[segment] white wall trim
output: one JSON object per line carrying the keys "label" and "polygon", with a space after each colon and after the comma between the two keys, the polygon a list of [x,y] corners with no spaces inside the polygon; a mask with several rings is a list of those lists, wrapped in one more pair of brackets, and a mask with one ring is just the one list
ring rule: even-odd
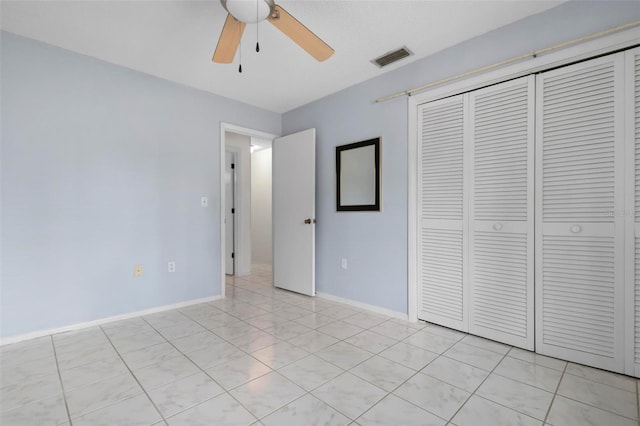
{"label": "white wall trim", "polygon": [[399,319],[406,320],[408,319],[407,315],[401,312],[395,311],[377,306],[355,301],[353,300],[340,297],[325,293],[320,292],[316,292],[317,297],[336,302],[338,302],[352,306],[388,316]]}
{"label": "white wall trim", "polygon": [[456,95],[512,79],[535,73],[631,47],[638,44],[640,33],[640,28],[633,28],[572,47],[534,58],[512,65],[428,90],[408,97],[408,254],[408,317],[410,321],[417,321],[418,278],[417,273],[418,216],[417,195],[417,166],[412,159],[418,159],[417,108],[421,104]]}
{"label": "white wall trim", "polygon": [[264,139],[271,140],[279,136],[274,134],[268,133],[237,125],[231,124],[225,122],[221,122],[221,128],[223,131],[227,131],[247,136],[259,138]]}
{"label": "white wall trim", "polygon": [[0,346],[16,343],[28,340],[51,335],[65,332],[74,331],[109,323],[138,317],[142,316],[170,310],[177,309],[197,304],[215,301],[220,299],[224,296],[212,296],[204,298],[196,299],[183,302],[151,308],[143,310],[114,316],[86,322],[74,324],[58,328],[44,330],[3,338],[0,342]]}
{"label": "white wall trim", "polygon": [[[418,290],[417,286],[418,282],[417,278],[418,268],[417,262],[418,252],[417,248],[418,238],[417,196],[417,172],[418,168],[417,133],[417,105],[412,105],[412,98],[409,96],[408,101],[408,198],[408,237],[407,241],[408,245],[408,262],[407,319],[412,322],[418,322],[418,317],[417,298]],[[410,155],[414,153],[417,155]]]}
{"label": "white wall trim", "polygon": [[[624,274],[625,288],[624,294],[625,304],[625,316],[624,321],[626,328],[624,337],[625,345],[624,351],[625,357],[625,374],[640,377],[640,362],[636,362],[636,357],[634,356],[636,339],[635,334],[635,287],[636,274],[635,269],[635,239],[640,237],[640,224],[636,224],[635,218],[636,214],[635,199],[635,160],[635,128],[638,124],[635,119],[635,95],[634,90],[626,90],[624,98],[626,115],[624,119],[625,125],[624,138],[625,150],[623,156],[626,162],[624,166],[625,174],[623,181],[626,185],[624,198],[626,202],[624,209],[624,236],[625,270]],[[635,83],[635,72],[634,68],[636,55],[640,55],[640,47],[635,49],[627,51],[625,55],[624,73],[625,87],[632,88]]]}
{"label": "white wall trim", "polygon": [[225,134],[227,131],[240,134],[247,136],[273,140],[279,135],[272,134],[240,126],[224,122],[220,122],[220,185],[219,191],[220,197],[220,260],[219,266],[220,266],[221,297],[225,297],[226,292],[225,267],[225,241],[225,225],[224,221],[225,217],[225,153],[226,149]]}

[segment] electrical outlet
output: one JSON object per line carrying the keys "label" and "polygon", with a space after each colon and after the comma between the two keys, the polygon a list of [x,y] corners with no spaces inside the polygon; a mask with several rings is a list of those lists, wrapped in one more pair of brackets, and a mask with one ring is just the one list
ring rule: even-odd
{"label": "electrical outlet", "polygon": [[348,268],[347,265],[347,260],[346,258],[342,258],[341,261],[341,268],[346,270]]}
{"label": "electrical outlet", "polygon": [[176,271],[176,263],[174,261],[170,261],[169,263],[168,261],[168,272],[172,273]]}
{"label": "electrical outlet", "polygon": [[134,277],[141,277],[143,274],[143,265],[139,264],[134,266]]}
{"label": "electrical outlet", "polygon": [[203,207],[207,207],[208,205],[208,198],[203,196],[202,198],[201,196],[201,206]]}

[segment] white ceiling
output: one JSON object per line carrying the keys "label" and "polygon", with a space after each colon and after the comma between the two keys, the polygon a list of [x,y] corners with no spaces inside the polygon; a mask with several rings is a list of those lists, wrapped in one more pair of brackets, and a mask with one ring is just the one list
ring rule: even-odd
{"label": "white ceiling", "polygon": [[[238,57],[232,65],[215,64],[210,61],[227,14],[218,0],[196,1],[179,0],[141,1],[104,0],[48,1],[9,1],[1,0],[1,29],[169,80],[278,112],[287,111],[494,29],[560,4],[561,0],[456,1],[398,0],[376,1],[354,0],[346,1],[286,0],[276,1],[335,49],[335,55],[320,64],[266,21],[259,24],[260,53],[255,53],[256,25],[247,25],[242,44],[242,74],[238,74]],[[402,46],[407,46],[415,55],[381,70],[370,62],[373,58]]]}

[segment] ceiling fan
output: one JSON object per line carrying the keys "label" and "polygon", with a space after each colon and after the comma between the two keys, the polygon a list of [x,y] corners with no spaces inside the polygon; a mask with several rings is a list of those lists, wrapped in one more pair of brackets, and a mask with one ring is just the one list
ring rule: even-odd
{"label": "ceiling fan", "polygon": [[[220,0],[222,5],[228,13],[212,59],[216,63],[231,63],[234,58],[247,23],[256,23],[266,19],[277,28],[306,51],[318,61],[324,61],[334,54],[334,50],[327,44],[280,6],[275,4],[274,0]],[[256,50],[259,51],[259,45],[256,45]]]}

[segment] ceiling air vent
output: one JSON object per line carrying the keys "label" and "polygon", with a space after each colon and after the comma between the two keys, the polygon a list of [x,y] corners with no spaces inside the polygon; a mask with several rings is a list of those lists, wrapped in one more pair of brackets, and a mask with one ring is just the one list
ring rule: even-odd
{"label": "ceiling air vent", "polygon": [[413,54],[410,50],[403,46],[402,48],[389,52],[371,61],[371,62],[381,68],[412,55]]}

